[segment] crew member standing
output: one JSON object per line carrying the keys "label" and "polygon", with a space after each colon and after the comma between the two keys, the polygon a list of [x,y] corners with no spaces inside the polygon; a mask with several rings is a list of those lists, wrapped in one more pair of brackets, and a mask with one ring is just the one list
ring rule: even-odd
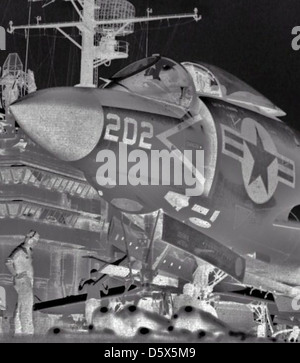
{"label": "crew member standing", "polygon": [[32,259],[32,250],[36,245],[39,240],[39,234],[35,231],[30,231],[25,237],[24,242],[15,248],[7,259],[5,264],[14,278],[14,286],[18,296],[17,304],[15,314],[15,335],[34,335],[33,316],[33,289],[34,275]]}

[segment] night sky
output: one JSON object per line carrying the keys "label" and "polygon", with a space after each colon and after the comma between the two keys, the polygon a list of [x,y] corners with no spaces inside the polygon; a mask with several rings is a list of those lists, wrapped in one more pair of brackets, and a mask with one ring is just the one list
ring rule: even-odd
{"label": "night sky", "polygon": [[[145,16],[147,7],[153,8],[153,15],[172,13],[191,12],[197,6],[204,19],[197,23],[187,19],[150,23],[149,54],[158,53],[179,61],[198,60],[216,65],[232,73],[246,82],[263,94],[288,114],[285,120],[294,127],[300,129],[300,51],[294,51],[290,45],[294,36],[290,33],[294,27],[300,24],[300,0],[130,0],[135,6],[137,16]],[[73,85],[79,82],[80,55],[78,49],[71,43],[53,30],[36,30],[31,33],[29,50],[29,68],[35,72],[38,88]],[[137,24],[135,33],[123,39],[130,43],[130,58],[123,60],[115,61],[110,68],[102,67],[99,72],[99,76],[108,77],[129,63],[145,56],[146,24]],[[40,1],[32,4],[32,23],[35,16],[42,15],[42,22],[66,21],[78,18],[70,3],[60,0],[43,9]],[[10,19],[16,24],[26,24],[28,20],[28,0],[0,0],[0,25],[7,27]],[[18,52],[24,61],[26,44],[23,31],[19,31],[13,35],[7,35],[7,51],[0,51],[0,64],[2,65],[9,52]],[[73,32],[76,39],[81,40],[75,28]]]}

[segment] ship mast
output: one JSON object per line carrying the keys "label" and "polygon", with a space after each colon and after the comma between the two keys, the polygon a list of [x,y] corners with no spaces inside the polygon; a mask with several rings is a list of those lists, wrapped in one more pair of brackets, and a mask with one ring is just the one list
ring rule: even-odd
{"label": "ship mast", "polygon": [[[31,29],[56,29],[81,50],[81,61],[80,82],[79,86],[84,87],[95,87],[94,82],[94,70],[103,64],[109,63],[114,59],[127,58],[129,49],[127,42],[116,41],[116,37],[129,34],[133,32],[133,24],[140,23],[173,19],[191,18],[198,22],[201,18],[196,7],[193,13],[184,14],[149,16],[149,9],[148,16],[142,17],[135,17],[135,8],[126,0],[63,0],[71,3],[79,16],[79,20],[71,22],[50,23],[46,24],[40,23],[40,18],[37,20],[37,24],[18,25],[16,26],[10,20],[8,32],[12,33],[16,30],[21,29],[28,31]],[[81,44],[65,31],[68,28],[72,28],[77,27],[81,34]],[[97,33],[101,35],[100,43],[95,45],[95,36]],[[44,7],[56,0],[49,0],[45,2]],[[46,0],[28,0],[29,2]],[[98,14],[97,19],[94,14]]]}

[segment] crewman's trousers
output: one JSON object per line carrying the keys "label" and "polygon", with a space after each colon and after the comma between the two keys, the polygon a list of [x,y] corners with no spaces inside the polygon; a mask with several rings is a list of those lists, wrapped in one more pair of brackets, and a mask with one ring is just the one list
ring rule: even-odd
{"label": "crewman's trousers", "polygon": [[14,318],[15,328],[15,335],[34,335],[33,314],[33,290],[31,280],[27,277],[15,280],[15,288],[18,294],[18,299]]}

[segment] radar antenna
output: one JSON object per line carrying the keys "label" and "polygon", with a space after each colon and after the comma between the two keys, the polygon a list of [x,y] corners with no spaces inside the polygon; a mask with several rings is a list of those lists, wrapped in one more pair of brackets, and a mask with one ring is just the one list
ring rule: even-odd
{"label": "radar antenna", "polygon": [[[28,32],[31,29],[56,29],[81,50],[81,61],[80,86],[85,87],[94,87],[94,70],[104,64],[109,65],[113,59],[118,59],[127,58],[129,53],[129,46],[128,42],[116,39],[116,37],[125,36],[134,32],[134,24],[139,23],[146,23],[154,21],[189,18],[194,19],[197,23],[201,18],[196,7],[193,13],[183,14],[149,16],[150,12],[145,17],[135,17],[135,9],[133,5],[126,0],[63,0],[70,2],[73,6],[79,17],[78,21],[52,23],[44,24],[39,21],[35,24],[19,25],[15,26],[10,20],[8,32],[12,33],[16,30],[23,29]],[[77,42],[65,29],[77,27],[81,34],[81,43]],[[31,2],[44,1],[43,8],[56,1],[54,0],[27,0]]]}

